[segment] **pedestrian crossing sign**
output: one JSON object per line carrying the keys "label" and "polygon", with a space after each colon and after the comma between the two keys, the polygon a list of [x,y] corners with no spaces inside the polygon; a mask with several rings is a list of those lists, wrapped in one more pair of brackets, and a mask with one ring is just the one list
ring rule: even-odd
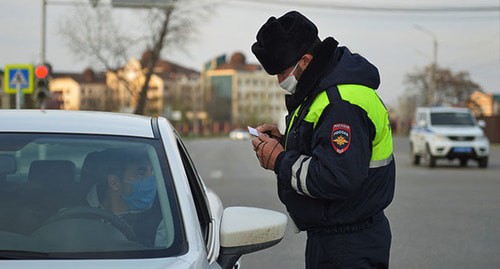
{"label": "pedestrian crossing sign", "polygon": [[23,94],[32,94],[34,90],[34,76],[33,65],[29,64],[11,64],[9,65],[5,65],[3,82],[4,80],[4,92],[8,94],[15,94],[18,88],[22,91]]}

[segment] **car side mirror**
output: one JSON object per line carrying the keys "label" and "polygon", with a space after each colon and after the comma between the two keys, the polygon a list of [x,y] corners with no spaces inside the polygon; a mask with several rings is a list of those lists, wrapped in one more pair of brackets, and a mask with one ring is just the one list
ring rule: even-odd
{"label": "car side mirror", "polygon": [[482,127],[480,128],[485,128],[486,126],[486,122],[483,120],[478,120],[478,126]]}
{"label": "car side mirror", "polygon": [[275,211],[265,209],[248,207],[229,207],[224,210],[221,224],[220,239],[221,248],[218,262],[222,269],[230,269],[238,260],[243,254],[254,252],[274,246],[281,241],[284,236],[286,230],[288,218],[285,214]]}
{"label": "car side mirror", "polygon": [[420,127],[422,128],[427,126],[426,125],[426,124],[425,120],[419,120],[417,124],[419,128]]}

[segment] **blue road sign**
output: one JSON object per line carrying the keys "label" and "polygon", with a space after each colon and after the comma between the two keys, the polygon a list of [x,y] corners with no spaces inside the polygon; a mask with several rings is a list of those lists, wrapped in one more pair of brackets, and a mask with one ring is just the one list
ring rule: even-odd
{"label": "blue road sign", "polygon": [[18,88],[19,87],[23,94],[29,94],[33,93],[34,87],[33,65],[27,64],[13,64],[11,65],[5,65],[4,74],[4,89],[5,93],[11,94],[15,94]]}

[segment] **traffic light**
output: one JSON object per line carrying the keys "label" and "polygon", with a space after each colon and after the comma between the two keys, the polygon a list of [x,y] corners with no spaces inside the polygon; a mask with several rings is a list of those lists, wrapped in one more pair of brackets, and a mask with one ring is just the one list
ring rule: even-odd
{"label": "traffic light", "polygon": [[50,70],[48,66],[46,65],[40,65],[36,67],[35,72],[35,77],[36,77],[34,97],[39,103],[40,104],[40,108],[45,108],[45,105],[46,99],[51,98],[51,94],[49,88],[49,78]]}

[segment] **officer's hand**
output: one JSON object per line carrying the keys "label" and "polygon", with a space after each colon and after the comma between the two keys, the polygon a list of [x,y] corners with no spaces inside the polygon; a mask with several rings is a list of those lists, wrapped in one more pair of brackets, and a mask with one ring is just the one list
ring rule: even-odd
{"label": "officer's hand", "polygon": [[261,166],[266,169],[270,170],[274,170],[274,168],[277,156],[284,150],[282,146],[278,140],[271,138],[266,134],[261,133],[260,136],[254,138],[252,141],[253,148],[256,153],[256,155],[259,160]]}
{"label": "officer's hand", "polygon": [[279,130],[275,125],[268,124],[265,124],[258,126],[255,128],[258,132],[267,134],[272,138],[279,140],[281,140],[282,135]]}

